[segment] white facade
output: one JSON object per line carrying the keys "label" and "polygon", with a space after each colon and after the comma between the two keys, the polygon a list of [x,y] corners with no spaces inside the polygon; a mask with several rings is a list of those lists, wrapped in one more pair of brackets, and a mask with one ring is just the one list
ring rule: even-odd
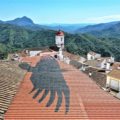
{"label": "white facade", "polygon": [[110,63],[105,60],[107,59],[105,59],[101,62],[100,67],[100,68],[108,70],[110,70]]}
{"label": "white facade", "polygon": [[114,57],[111,56],[108,60],[108,62],[112,63],[116,62],[115,61]]}
{"label": "white facade", "polygon": [[70,59],[68,57],[64,57],[64,62],[68,64],[70,64]]}
{"label": "white facade", "polygon": [[87,60],[94,60],[95,58],[95,57],[88,53],[87,56]]}
{"label": "white facade", "polygon": [[106,70],[110,70],[110,63],[106,63]]}
{"label": "white facade", "polygon": [[59,60],[63,61],[63,57],[62,48],[60,48],[58,54],[58,56]]}
{"label": "white facade", "polygon": [[60,49],[60,47],[64,48],[64,35],[62,36],[56,35],[56,37],[55,38],[57,47],[59,47]]}
{"label": "white facade", "polygon": [[92,60],[99,59],[101,56],[101,54],[95,53],[93,52],[92,54],[91,52],[87,54],[87,60]]}
{"label": "white facade", "polygon": [[29,56],[32,57],[36,56],[42,52],[40,51],[29,51]]}
{"label": "white facade", "polygon": [[103,60],[100,64],[100,68],[104,69],[105,67],[106,69],[106,60]]}
{"label": "white facade", "polygon": [[118,80],[118,79],[107,76],[106,88],[107,87],[108,87],[112,89],[120,92],[120,80]]}
{"label": "white facade", "polygon": [[64,47],[64,33],[63,32],[59,30],[56,34],[55,39],[56,44],[59,49],[58,56],[59,60],[63,61],[63,53],[62,52],[64,51],[62,51]]}
{"label": "white facade", "polygon": [[87,60],[83,57],[80,57],[79,62],[81,63],[83,63]]}

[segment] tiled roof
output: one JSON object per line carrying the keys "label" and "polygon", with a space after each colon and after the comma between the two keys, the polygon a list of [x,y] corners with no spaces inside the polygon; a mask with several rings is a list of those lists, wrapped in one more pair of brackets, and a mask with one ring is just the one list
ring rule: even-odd
{"label": "tiled roof", "polygon": [[115,78],[120,80],[120,69],[116,69],[112,70],[109,74],[108,72],[108,76]]}
{"label": "tiled roof", "polygon": [[91,51],[87,54],[93,55],[93,56],[97,54],[99,54],[92,51]]}
{"label": "tiled roof", "polygon": [[[42,96],[46,95],[44,89],[40,94],[40,89],[39,89],[35,91],[30,94],[30,92],[33,87],[33,85],[31,81],[31,77],[33,74],[33,72],[28,72],[25,77],[18,92],[13,100],[12,104],[11,105],[5,115],[5,120],[120,120],[120,101],[101,89],[87,76],[81,72],[70,65],[68,65],[58,61],[58,63],[54,62],[59,65],[62,73],[58,74],[56,72],[56,76],[52,76],[57,78],[55,79],[58,80],[57,84],[61,85],[60,79],[57,79],[62,75],[63,75],[65,87],[61,87],[62,93],[57,91],[54,91],[54,87],[57,90],[59,89],[53,84],[53,93],[47,93],[47,94],[40,104],[38,101]],[[26,61],[33,62],[33,65],[36,66],[35,61],[39,59],[32,59],[32,58],[28,60],[28,57]],[[48,102],[50,98],[53,101],[49,101],[52,103],[50,107],[45,107]],[[49,79],[47,78],[49,77],[43,76],[44,79],[45,77],[48,81],[45,82],[46,84],[51,86],[51,82],[49,85]],[[54,110],[56,106],[60,108],[59,111],[55,112]],[[68,109],[67,115],[65,112],[66,107]],[[54,93],[55,92],[54,97],[49,97]],[[36,99],[33,99],[33,95],[35,98],[35,94],[37,95]],[[54,75],[54,71],[51,71],[51,77],[53,73]],[[70,100],[70,104],[65,102]],[[37,76],[35,80],[39,80]],[[44,66],[40,66],[45,69]],[[57,68],[57,72],[59,72]],[[34,69],[37,70],[39,69]]]}
{"label": "tiled roof", "polygon": [[100,68],[100,64],[105,60],[103,59],[99,59],[101,60],[88,60],[84,63],[87,65],[94,67]]}
{"label": "tiled roof", "polygon": [[117,69],[120,65],[120,62],[115,62],[112,66],[111,68],[113,69]]}
{"label": "tiled roof", "polygon": [[58,36],[64,36],[64,32],[60,30],[55,34]]}
{"label": "tiled roof", "polygon": [[[20,83],[22,80],[25,74],[25,71],[24,71],[17,66],[19,65],[15,62],[8,61],[6,62],[0,62],[0,120],[3,120],[4,113],[7,111],[10,104],[17,91],[19,87]],[[15,77],[18,76],[17,78]]]}
{"label": "tiled roof", "polygon": [[65,51],[63,53],[64,56],[68,57],[72,60],[74,60],[79,61],[80,57],[79,55],[75,55]]}

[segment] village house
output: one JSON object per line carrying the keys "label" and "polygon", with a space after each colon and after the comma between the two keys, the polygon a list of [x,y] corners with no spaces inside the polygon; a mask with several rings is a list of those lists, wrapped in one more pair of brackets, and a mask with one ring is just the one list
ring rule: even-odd
{"label": "village house", "polygon": [[111,63],[113,62],[107,62],[109,61],[105,58],[99,58],[101,59],[92,60],[88,60],[83,64],[89,65],[87,66],[95,68],[100,69],[111,70]]}
{"label": "village house", "polygon": [[38,50],[39,51],[35,50],[37,51],[29,51],[29,56],[32,57],[33,57],[38,55],[42,52]]}
{"label": "village house", "polygon": [[78,62],[83,63],[86,61],[86,58],[83,57],[78,55],[75,55],[71,53],[64,51],[63,52],[64,57],[66,57],[70,59],[70,60],[74,60]]}
{"label": "village house", "polygon": [[43,51],[40,50],[35,49],[31,50],[25,50],[25,52],[28,56],[33,57],[38,55]]}
{"label": "village house", "polygon": [[113,70],[107,74],[106,88],[109,89],[113,90],[119,93],[115,95],[119,98],[120,98],[120,65],[118,68]]}
{"label": "village house", "polygon": [[101,59],[97,60],[88,60],[84,63],[90,67],[101,69],[104,69],[106,66],[106,60],[104,59]]}
{"label": "village house", "polygon": [[115,62],[114,57],[101,57],[101,54],[96,53],[91,51],[91,53],[90,51],[87,55],[87,62],[86,60],[85,64],[91,67],[93,67],[99,69],[111,70],[111,64],[113,64]]}
{"label": "village house", "polygon": [[92,51],[90,51],[87,55],[87,60],[93,60],[97,59],[101,57],[101,54],[96,53]]}
{"label": "village house", "polygon": [[115,61],[114,57],[110,56],[112,57],[102,57],[107,60],[106,61],[110,63],[114,63]]}

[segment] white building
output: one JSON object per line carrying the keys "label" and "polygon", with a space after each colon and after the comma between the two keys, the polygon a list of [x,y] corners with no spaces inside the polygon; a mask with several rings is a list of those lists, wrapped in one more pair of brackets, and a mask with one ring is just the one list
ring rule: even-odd
{"label": "white building", "polygon": [[55,39],[57,47],[62,48],[63,50],[64,46],[64,34],[60,29],[56,34]]}
{"label": "white building", "polygon": [[37,51],[29,51],[29,56],[32,57],[33,57],[38,55],[42,52],[38,50],[39,51],[35,50]]}
{"label": "white building", "polygon": [[63,52],[62,51],[64,47],[64,33],[60,30],[56,33],[55,40],[56,44],[59,49],[58,56],[58,58],[61,60],[63,60]]}
{"label": "white building", "polygon": [[119,99],[120,97],[120,68],[116,69],[115,69],[108,73],[107,75],[106,88],[111,88],[109,89],[114,90],[118,92],[116,95]]}
{"label": "white building", "polygon": [[99,59],[101,56],[101,54],[96,53],[91,51],[91,53],[90,51],[87,55],[87,60],[92,60]]}
{"label": "white building", "polygon": [[89,60],[88,60],[85,62],[84,63],[90,67],[92,67],[100,69],[110,70],[110,64],[112,63],[108,62],[107,61],[107,60],[103,58],[99,58],[101,59]]}
{"label": "white building", "polygon": [[70,60],[69,57],[64,57],[64,62],[68,64],[70,64]]}
{"label": "white building", "polygon": [[86,61],[86,58],[80,56],[79,60],[78,61],[78,62],[83,63]]}
{"label": "white building", "polygon": [[114,57],[110,56],[112,57],[103,57],[108,61],[106,62],[113,63],[115,62],[115,61]]}
{"label": "white building", "polygon": [[87,65],[88,65],[92,67],[94,67],[102,69],[109,70],[107,71],[111,70],[111,63],[114,63],[115,62],[114,57],[101,57],[101,54],[96,53],[91,51],[91,53],[90,51],[87,55],[87,63],[86,61]]}

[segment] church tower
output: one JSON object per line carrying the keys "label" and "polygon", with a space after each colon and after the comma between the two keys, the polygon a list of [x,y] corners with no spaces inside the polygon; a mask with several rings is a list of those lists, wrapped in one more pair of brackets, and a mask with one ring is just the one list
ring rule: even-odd
{"label": "church tower", "polygon": [[58,56],[61,61],[63,60],[63,55],[62,51],[64,48],[64,33],[60,30],[56,33],[55,40],[56,44],[59,49]]}
{"label": "church tower", "polygon": [[56,34],[55,40],[56,42],[57,47],[62,48],[63,50],[64,46],[64,34],[60,29]]}

